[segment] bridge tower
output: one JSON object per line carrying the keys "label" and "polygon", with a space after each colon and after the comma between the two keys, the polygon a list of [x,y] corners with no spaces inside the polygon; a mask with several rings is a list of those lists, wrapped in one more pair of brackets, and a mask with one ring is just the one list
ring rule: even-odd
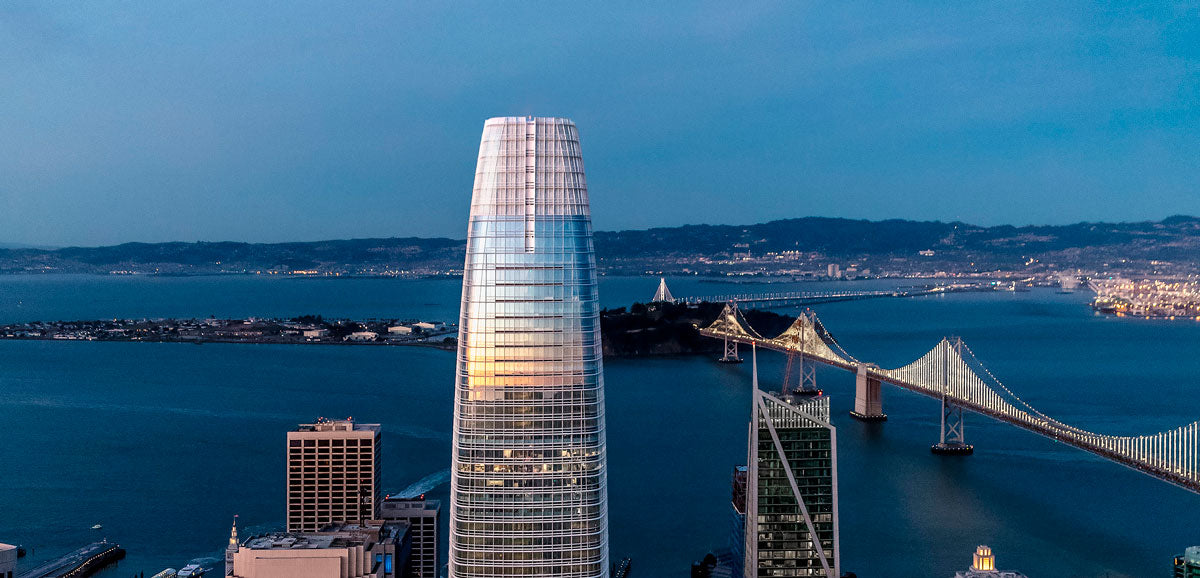
{"label": "bridge tower", "polygon": [[[738,350],[738,341],[730,339],[727,334],[724,338],[724,355],[717,360],[722,363],[741,363],[744,361],[739,357]],[[726,308],[732,307],[735,316],[737,312],[737,301],[729,301]],[[665,279],[664,284],[665,287]]]}
{"label": "bridge tower", "polygon": [[724,339],[724,355],[717,360],[722,363],[742,363],[743,361],[738,354],[738,342],[732,340],[731,341],[727,335]]}
{"label": "bridge tower", "polygon": [[962,407],[948,402],[947,398],[950,387],[951,374],[950,363],[952,351],[961,360],[962,342],[961,338],[954,337],[948,340],[949,348],[943,352],[941,374],[942,393],[941,398],[941,431],[940,442],[931,447],[932,453],[940,455],[972,455],[974,446],[965,443],[963,432],[963,414]]}
{"label": "bridge tower", "polygon": [[871,376],[869,372],[871,368],[878,368],[871,364],[858,363],[856,374],[856,386],[855,407],[849,414],[858,420],[868,422],[881,422],[887,420],[887,415],[882,412],[881,382],[878,378]]}
{"label": "bridge tower", "polygon": [[[810,321],[803,324],[798,335],[792,335],[787,352],[787,365],[786,365],[782,391],[785,396],[789,394],[810,395],[817,395],[821,393],[816,384],[816,365],[814,361],[806,363],[805,354],[809,352],[808,341],[808,327],[811,323],[811,319],[805,312],[800,315]],[[792,387],[793,379],[798,374],[799,383]]]}

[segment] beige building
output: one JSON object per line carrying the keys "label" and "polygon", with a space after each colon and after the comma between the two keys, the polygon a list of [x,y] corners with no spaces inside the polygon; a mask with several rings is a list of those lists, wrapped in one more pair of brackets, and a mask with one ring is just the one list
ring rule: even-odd
{"label": "beige building", "polygon": [[15,575],[15,571],[18,554],[17,547],[12,545],[0,543],[0,578],[13,578]]}
{"label": "beige building", "polygon": [[380,445],[380,424],[360,424],[349,420],[328,420],[323,418],[312,424],[303,424],[287,434],[288,451],[287,528],[289,532],[317,531],[332,523],[378,519],[380,475],[379,467]]}
{"label": "beige building", "polygon": [[226,575],[236,578],[393,578],[404,575],[409,549],[409,529],[406,523],[367,522],[361,525],[356,524],[334,525],[321,532],[287,533],[275,533],[252,537],[239,545],[233,544],[228,548]]}

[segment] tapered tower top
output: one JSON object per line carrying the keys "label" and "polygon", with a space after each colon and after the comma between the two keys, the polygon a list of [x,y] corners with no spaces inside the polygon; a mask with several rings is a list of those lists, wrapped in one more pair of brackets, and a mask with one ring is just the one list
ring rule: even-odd
{"label": "tapered tower top", "polygon": [[482,134],[472,198],[471,217],[525,218],[529,220],[529,234],[533,233],[532,218],[549,216],[591,216],[578,132],[574,123],[566,118],[544,117],[497,117],[486,120]]}
{"label": "tapered tower top", "polygon": [[563,117],[545,117],[523,116],[511,116],[507,117],[493,117],[485,121],[485,127],[498,124],[518,124],[531,123],[554,124],[575,126],[575,124],[571,119]]}

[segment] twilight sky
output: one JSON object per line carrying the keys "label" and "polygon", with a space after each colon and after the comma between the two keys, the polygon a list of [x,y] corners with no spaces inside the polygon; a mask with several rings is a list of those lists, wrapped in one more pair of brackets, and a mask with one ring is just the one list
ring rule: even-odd
{"label": "twilight sky", "polygon": [[0,13],[0,242],[58,245],[180,240],[274,241],[407,235],[463,237],[480,131],[487,116],[569,116],[579,125],[596,228],[607,230],[696,223],[747,223],[807,215],[955,220],[984,224],[1158,219],[1176,213],[1200,214],[1200,5],[1053,2],[778,3],[704,2],[687,9],[638,3],[177,1],[132,3],[4,2]]}

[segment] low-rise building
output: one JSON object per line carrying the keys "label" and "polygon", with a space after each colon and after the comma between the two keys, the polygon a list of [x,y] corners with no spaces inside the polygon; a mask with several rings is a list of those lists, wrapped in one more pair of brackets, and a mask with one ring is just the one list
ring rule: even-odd
{"label": "low-rise building", "polygon": [[18,557],[18,550],[16,546],[0,543],[0,578],[13,578],[15,575],[16,562]]}
{"label": "low-rise building", "polygon": [[374,521],[361,524],[344,524],[332,525],[317,532],[278,532],[251,537],[239,545],[231,545],[227,554],[228,565],[225,575],[235,578],[395,578],[403,576],[407,566],[410,548],[410,531],[407,523]]}
{"label": "low-rise building", "polygon": [[347,336],[345,340],[354,341],[375,341],[378,337],[378,333],[370,331],[356,331]]}
{"label": "low-rise building", "polygon": [[421,329],[427,331],[431,331],[438,330],[444,327],[444,325],[440,323],[428,322],[418,322],[413,324],[413,326]]}
{"label": "low-rise building", "polygon": [[329,335],[329,329],[319,328],[317,329],[307,329],[302,332],[303,336],[308,339],[318,339],[326,337]]}
{"label": "low-rise building", "polygon": [[408,326],[400,325],[392,326],[387,328],[388,334],[399,335],[408,335],[413,332],[413,328]]}

